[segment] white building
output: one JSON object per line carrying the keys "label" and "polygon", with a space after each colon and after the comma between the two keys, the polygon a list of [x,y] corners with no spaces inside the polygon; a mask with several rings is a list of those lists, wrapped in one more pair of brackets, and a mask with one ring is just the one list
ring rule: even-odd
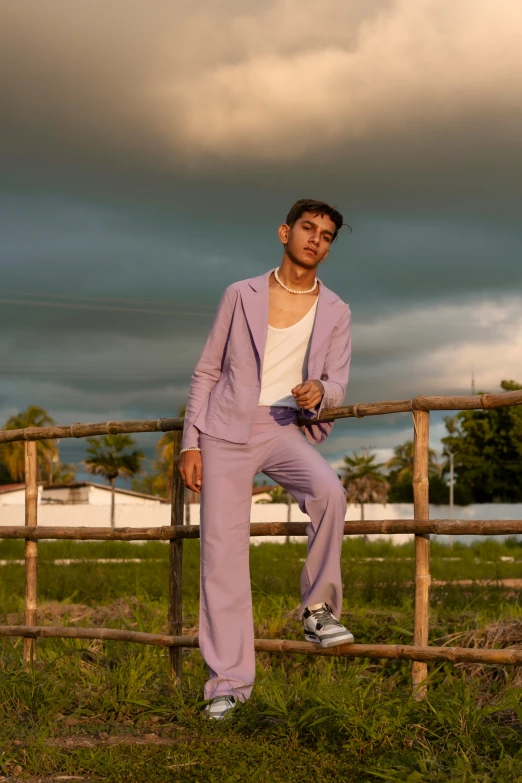
{"label": "white building", "polygon": [[[63,485],[50,486],[43,484],[38,485],[38,526],[110,527],[111,488],[107,485],[87,481]],[[165,526],[170,524],[170,504],[161,497],[115,488],[115,519],[117,527],[146,527]],[[0,486],[0,525],[10,526],[25,525],[25,485],[14,485]]]}
{"label": "white building", "polygon": [[[111,491],[109,486],[92,482],[79,482],[70,485],[52,486],[38,485],[38,526],[110,527],[110,513]],[[116,488],[115,493],[115,527],[157,527],[170,525],[171,514],[170,503],[159,497]],[[23,484],[0,486],[0,525],[7,526],[24,525],[25,488]],[[522,504],[484,504],[454,508],[454,519],[522,519]],[[270,493],[263,487],[258,487],[253,490],[250,522],[282,522],[287,520],[288,510],[286,503],[270,503]],[[380,519],[413,519],[413,504],[366,504],[365,509],[365,520]],[[199,525],[200,503],[188,504],[187,523]],[[369,539],[388,538],[398,545],[412,538],[411,534],[384,535],[372,534]],[[290,520],[294,522],[309,522],[307,515],[301,512],[296,503],[291,503]],[[434,519],[449,518],[449,507],[431,505],[430,517]],[[360,505],[349,504],[345,521],[358,521],[360,517]],[[255,544],[263,541],[284,542],[284,536],[251,539]],[[306,540],[303,536],[295,540]]]}

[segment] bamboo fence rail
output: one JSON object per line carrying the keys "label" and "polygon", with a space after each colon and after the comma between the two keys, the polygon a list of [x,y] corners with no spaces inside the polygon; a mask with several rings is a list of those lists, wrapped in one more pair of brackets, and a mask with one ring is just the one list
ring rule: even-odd
{"label": "bamboo fence rail", "polygon": [[[459,410],[488,409],[522,404],[522,390],[495,394],[487,394],[464,396],[420,396],[407,400],[363,403],[335,408],[324,409],[320,416],[313,420],[302,416],[299,421],[303,424],[312,421],[332,421],[342,418],[361,418],[366,416],[381,415],[419,410]],[[183,430],[183,418],[161,418],[157,420],[116,421],[88,424],[77,423],[65,426],[34,427],[0,431],[0,444],[14,441],[82,437],[110,434]]]}
{"label": "bamboo fence rail", "polygon": [[[471,520],[437,519],[422,520],[408,519],[396,519],[392,520],[372,520],[344,522],[344,535],[395,534],[481,535],[511,535],[522,534],[522,520]],[[150,541],[155,540],[170,541],[176,539],[196,539],[200,537],[200,525],[185,525],[148,528],[133,528],[87,527],[70,528],[49,526],[28,529],[23,526],[0,526],[0,539],[51,540],[97,540],[120,541]],[[266,522],[268,523],[250,523],[250,537],[289,536],[306,536],[307,522]]]}
{"label": "bamboo fence rail", "polygon": [[[522,390],[495,394],[487,394],[463,396],[420,396],[407,400],[370,403],[363,403],[335,408],[325,409],[317,420],[324,421],[331,421],[341,418],[361,418],[366,416],[383,415],[405,412],[412,412],[416,410],[427,411],[471,410],[476,409],[489,409],[513,405],[522,404]],[[303,423],[307,420],[303,418]]]}
{"label": "bamboo fence rail", "polygon": [[161,418],[156,420],[114,421],[86,424],[76,423],[66,426],[31,427],[23,429],[0,430],[0,444],[25,440],[30,441],[49,439],[80,438],[111,434],[159,432],[183,430],[183,418],[171,419]]}
{"label": "bamboo fence rail", "polygon": [[[255,650],[259,652],[286,653],[334,657],[389,659],[398,659],[428,662],[465,662],[481,664],[522,664],[522,649],[495,649],[424,646],[373,644],[353,644],[324,649],[312,643],[289,640],[267,639],[256,639]],[[0,637],[22,637],[34,640],[42,638],[61,638],[109,641],[122,641],[176,649],[189,648],[199,648],[199,640],[197,636],[160,634],[105,628],[38,626],[0,626]]]}
{"label": "bamboo fence rail", "polygon": [[[199,526],[183,525],[183,485],[179,472],[183,419],[169,419],[107,422],[0,431],[0,444],[25,440],[25,527],[0,527],[0,539],[25,539],[26,580],[24,626],[0,626],[0,637],[24,637],[24,661],[34,661],[37,638],[69,638],[125,641],[167,647],[169,652],[169,672],[173,686],[181,683],[181,649],[199,647],[197,636],[182,636],[182,574],[183,540],[200,537]],[[170,527],[133,529],[37,527],[37,440],[91,436],[120,433],[174,431],[173,486]],[[429,519],[428,453],[429,447],[429,410],[488,409],[522,404],[522,390],[494,395],[490,394],[446,397],[434,396],[417,397],[411,400],[364,403],[325,410],[315,421],[332,421],[339,419],[412,411],[414,427],[414,520],[373,520],[344,523],[345,535],[415,533],[415,604],[413,645],[348,645],[324,650],[310,643],[284,640],[255,640],[256,651],[297,654],[413,660],[412,681],[415,699],[426,698],[427,663],[431,661],[469,662],[487,664],[522,664],[522,650],[507,649],[495,650],[428,646],[429,626],[429,537],[431,533],[452,535],[475,534],[500,535],[522,533],[522,520],[467,520]],[[38,541],[43,539],[72,540],[169,540],[168,635],[101,628],[44,627],[36,625]],[[255,523],[250,525],[250,536],[306,535],[307,522]],[[310,419],[300,416],[299,424],[310,423]]]}

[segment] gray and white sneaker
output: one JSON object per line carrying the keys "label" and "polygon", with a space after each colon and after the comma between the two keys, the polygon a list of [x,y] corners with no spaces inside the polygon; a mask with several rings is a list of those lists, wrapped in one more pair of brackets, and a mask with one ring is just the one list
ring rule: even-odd
{"label": "gray and white sneaker", "polygon": [[330,607],[325,603],[304,610],[303,617],[303,622],[305,639],[310,642],[321,645],[322,648],[326,648],[346,644],[354,643],[354,638],[351,632],[342,625],[334,616]]}
{"label": "gray and white sneaker", "polygon": [[225,718],[236,706],[237,702],[234,696],[227,695],[214,697],[206,706],[204,711],[206,718],[213,720],[220,720]]}

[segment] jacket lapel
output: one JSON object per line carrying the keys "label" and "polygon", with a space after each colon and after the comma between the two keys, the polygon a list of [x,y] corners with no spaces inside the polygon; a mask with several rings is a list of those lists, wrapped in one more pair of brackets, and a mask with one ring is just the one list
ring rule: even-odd
{"label": "jacket lapel", "polygon": [[272,270],[258,277],[247,280],[241,290],[241,297],[244,311],[259,360],[260,373],[266,344],[268,326],[269,298],[269,278]]}
{"label": "jacket lapel", "polygon": [[342,312],[342,308],[338,306],[341,302],[339,298],[336,294],[321,283],[321,284],[310,347],[308,363],[308,378],[313,377],[314,358],[318,351],[330,334],[339,320]]}
{"label": "jacket lapel", "polygon": [[[260,372],[262,372],[262,365],[266,343],[268,327],[269,299],[269,279],[273,269],[260,276],[247,280],[241,288],[241,295],[244,311],[256,350],[258,355]],[[327,338],[337,323],[342,313],[342,304],[337,295],[320,282],[320,288],[310,347],[308,366],[308,377],[312,377],[314,356]]]}

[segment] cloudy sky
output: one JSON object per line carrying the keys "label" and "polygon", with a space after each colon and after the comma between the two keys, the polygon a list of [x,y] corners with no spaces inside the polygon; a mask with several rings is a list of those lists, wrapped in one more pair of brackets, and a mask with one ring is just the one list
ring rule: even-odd
{"label": "cloudy sky", "polygon": [[[352,306],[353,360],[347,403],[469,391],[473,370],[478,390],[495,391],[503,377],[522,380],[522,96],[522,4],[515,0],[325,0],[320,4],[306,0],[197,0],[189,4],[168,0],[48,0],[0,1],[0,268],[0,420],[34,403],[48,409],[58,423],[175,416],[187,395],[189,381],[224,286],[276,266],[282,253],[275,233],[292,202],[303,196],[334,202],[354,230],[341,236],[321,272],[322,280]],[[412,432],[409,416],[338,422],[321,452],[334,463],[350,449],[371,445],[383,455]],[[63,459],[81,459],[81,443],[63,442]],[[441,416],[433,421],[432,437],[435,448],[444,429]],[[150,452],[156,439],[148,435],[142,443]]]}

